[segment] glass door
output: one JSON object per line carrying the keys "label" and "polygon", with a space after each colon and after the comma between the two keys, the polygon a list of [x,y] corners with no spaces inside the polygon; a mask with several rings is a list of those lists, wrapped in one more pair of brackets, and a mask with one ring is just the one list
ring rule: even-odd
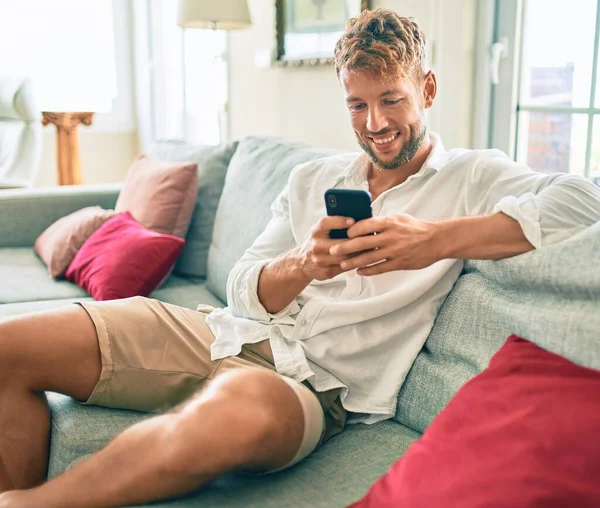
{"label": "glass door", "polygon": [[600,0],[573,0],[566,2],[555,0],[496,0],[494,38],[497,45],[492,58],[496,73],[496,83],[492,85],[492,105],[490,145],[505,151],[512,157],[538,171],[548,173],[563,172],[579,174],[600,182],[600,86],[598,79],[600,22]]}

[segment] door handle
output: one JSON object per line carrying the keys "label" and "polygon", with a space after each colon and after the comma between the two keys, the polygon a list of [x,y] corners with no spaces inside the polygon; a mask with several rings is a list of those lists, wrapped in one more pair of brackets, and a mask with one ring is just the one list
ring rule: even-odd
{"label": "door handle", "polygon": [[490,74],[490,78],[491,82],[495,85],[499,84],[500,80],[499,73],[499,68],[501,59],[507,58],[509,46],[508,39],[506,36],[502,36],[499,40],[491,45],[491,55]]}

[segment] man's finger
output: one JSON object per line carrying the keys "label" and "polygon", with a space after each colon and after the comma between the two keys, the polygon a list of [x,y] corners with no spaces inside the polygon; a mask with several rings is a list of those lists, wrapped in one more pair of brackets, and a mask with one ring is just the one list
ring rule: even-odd
{"label": "man's finger", "polygon": [[391,271],[398,269],[393,266],[393,260],[387,260],[382,262],[381,262],[374,265],[361,268],[357,269],[357,274],[363,276],[371,276]]}
{"label": "man's finger", "polygon": [[381,233],[387,228],[387,224],[384,217],[375,217],[367,219],[359,221],[348,229],[348,238],[354,238],[367,235],[370,235],[374,233]]}
{"label": "man's finger", "polygon": [[366,267],[382,261],[386,259],[386,251],[374,249],[364,253],[352,257],[342,261],[340,264],[343,270],[350,270],[355,268]]}
{"label": "man's finger", "polygon": [[328,255],[319,255],[314,258],[317,264],[322,267],[329,267],[340,266],[342,262],[348,258],[338,257],[332,257]]}
{"label": "man's finger", "polygon": [[328,235],[326,236],[315,240],[314,252],[319,254],[323,254],[331,257],[331,248],[337,245],[342,244],[348,241],[347,239],[330,239]]}
{"label": "man's finger", "polygon": [[381,243],[381,239],[376,236],[361,236],[361,237],[352,239],[331,247],[329,252],[333,256],[348,256],[363,251],[365,251],[377,248]]}
{"label": "man's finger", "polygon": [[355,223],[354,219],[346,217],[338,216],[328,216],[323,218],[318,222],[317,226],[317,230],[319,233],[328,234],[331,230],[336,229],[346,229],[350,227]]}

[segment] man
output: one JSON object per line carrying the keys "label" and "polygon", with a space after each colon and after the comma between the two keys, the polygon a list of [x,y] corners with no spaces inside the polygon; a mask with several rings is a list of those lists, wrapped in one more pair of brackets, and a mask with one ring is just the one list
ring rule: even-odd
{"label": "man", "polygon": [[[336,67],[356,137],[365,154],[337,156],[305,164],[292,171],[287,189],[275,200],[271,223],[233,269],[228,280],[228,308],[193,311],[142,298],[75,305],[66,309],[7,320],[0,325],[0,482],[0,506],[109,506],[128,505],[184,494],[228,470],[272,472],[299,461],[332,436],[342,431],[347,421],[377,422],[395,414],[397,392],[431,328],[438,309],[460,274],[463,259],[501,259],[559,241],[600,220],[600,191],[587,181],[571,175],[541,175],[515,163],[497,151],[444,150],[440,139],[425,128],[424,111],[434,103],[437,85],[434,73],[425,68],[425,37],[415,22],[379,8],[352,19],[335,49]],[[44,390],[60,392],[91,404],[151,411],[169,404],[178,406],[172,411],[132,426],[101,451],[45,485],[49,418]],[[365,189],[371,193],[374,218],[354,223],[345,217],[325,217],[323,194],[330,187]],[[349,227],[348,240],[329,240],[329,230]]]}

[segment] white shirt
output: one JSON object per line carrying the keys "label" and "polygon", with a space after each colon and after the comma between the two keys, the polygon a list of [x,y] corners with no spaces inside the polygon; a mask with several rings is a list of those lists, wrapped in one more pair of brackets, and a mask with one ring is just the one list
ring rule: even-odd
{"label": "white shirt", "polygon": [[[358,276],[354,270],[325,281],[313,281],[284,309],[276,314],[268,313],[257,298],[259,273],[270,260],[303,242],[316,222],[326,215],[324,193],[329,188],[368,189],[367,175],[369,160],[366,154],[335,155],[304,164],[292,170],[288,186],[272,205],[273,216],[266,228],[231,271],[227,285],[228,308],[215,310],[208,316],[207,323],[216,338],[211,350],[213,360],[238,354],[245,343],[254,343],[269,338],[277,371],[300,382],[306,380],[319,392],[340,387],[342,405],[358,420],[370,423],[395,415],[397,394],[410,368],[429,334],[438,310],[462,271],[463,260],[446,259],[420,270],[390,272],[373,276]],[[372,203],[373,215],[409,214],[422,220],[433,221],[503,212],[518,221],[531,244],[536,248],[562,240],[600,220],[600,189],[579,176],[563,174],[545,175],[516,163],[498,150],[445,150],[438,136],[430,132],[434,148],[420,171],[376,198]]]}

